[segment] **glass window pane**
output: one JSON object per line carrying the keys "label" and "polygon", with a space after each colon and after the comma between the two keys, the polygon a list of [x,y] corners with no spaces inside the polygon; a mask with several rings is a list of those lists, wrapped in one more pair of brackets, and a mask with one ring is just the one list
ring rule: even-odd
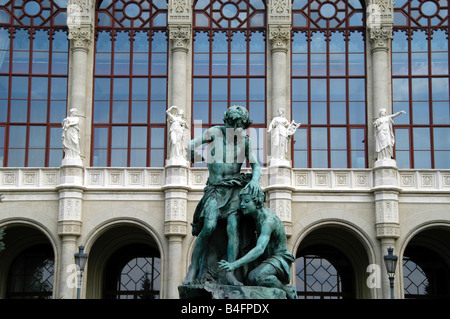
{"label": "glass window pane", "polygon": [[346,122],[347,115],[346,104],[345,102],[330,102],[330,123],[333,124],[345,124]]}
{"label": "glass window pane", "polygon": [[450,167],[450,151],[436,151],[434,152],[435,160],[435,168],[438,169],[449,169]]}
{"label": "glass window pane", "polygon": [[110,102],[108,101],[95,101],[94,108],[94,123],[109,123],[110,113]]}
{"label": "glass window pane", "polygon": [[212,96],[211,95],[211,100],[227,100],[228,96],[228,83],[227,79],[213,78],[211,82],[212,84],[211,92]]}
{"label": "glass window pane", "polygon": [[115,123],[127,123],[128,121],[129,106],[127,101],[114,101],[113,104],[113,115],[112,122]]}
{"label": "glass window pane", "polygon": [[311,124],[326,124],[327,122],[327,103],[325,102],[311,102]]}
{"label": "glass window pane", "polygon": [[308,80],[306,79],[292,79],[292,97],[293,101],[308,101]]}
{"label": "glass window pane", "polygon": [[165,123],[166,121],[166,102],[164,101],[151,101],[150,113],[151,123]]}
{"label": "glass window pane", "polygon": [[9,147],[12,148],[24,148],[26,144],[26,127],[24,126],[11,126],[10,128],[9,141]]}
{"label": "glass window pane", "polygon": [[394,77],[393,82],[393,100],[396,101],[409,101],[409,84],[408,79],[395,79]]}
{"label": "glass window pane", "polygon": [[165,132],[164,128],[152,128],[151,131],[151,148],[164,148],[165,142]]}
{"label": "glass window pane", "polygon": [[431,152],[429,151],[414,151],[414,164],[415,168],[420,169],[427,169],[431,168]]}
{"label": "glass window pane", "polygon": [[131,130],[131,143],[130,147],[133,148],[147,148],[147,127],[132,127]]}
{"label": "glass window pane", "polygon": [[107,165],[107,151],[102,149],[94,149],[93,160],[93,165],[94,167],[105,166]]}
{"label": "glass window pane", "polygon": [[132,100],[147,100],[148,98],[148,79],[146,78],[133,78],[132,81]]}
{"label": "glass window pane", "polygon": [[292,119],[297,123],[308,123],[308,103],[306,102],[292,102]]}
{"label": "glass window pane", "polygon": [[344,79],[330,79],[330,100],[333,101],[346,101],[346,80]]}
{"label": "glass window pane", "polygon": [[328,145],[327,128],[311,128],[311,148],[314,149],[321,149],[326,150],[328,147]]}
{"label": "glass window pane", "polygon": [[433,102],[433,120],[434,124],[450,124],[450,106],[449,102]]}
{"label": "glass window pane", "polygon": [[263,102],[250,102],[249,105],[249,109],[250,117],[253,121],[253,123],[258,124],[264,124],[265,122],[265,103]]}
{"label": "glass window pane", "polygon": [[214,100],[211,104],[211,121],[212,123],[221,124],[223,123],[224,113],[227,109],[228,107],[226,102],[214,102]]}
{"label": "glass window pane", "polygon": [[112,149],[111,152],[111,167],[126,167],[127,165],[127,150],[125,149]]}
{"label": "glass window pane", "polygon": [[99,127],[94,129],[94,148],[107,148],[108,146],[108,128]]}
{"label": "glass window pane", "polygon": [[11,147],[8,151],[8,166],[11,167],[24,167],[25,165],[25,149],[11,149]]}
{"label": "glass window pane", "polygon": [[164,150],[160,149],[152,149],[151,151],[150,166],[153,167],[163,167],[164,165]]}
{"label": "glass window pane", "polygon": [[437,150],[450,150],[450,130],[449,126],[444,128],[434,128],[434,149]]}
{"label": "glass window pane", "polygon": [[31,99],[47,99],[48,85],[48,78],[44,77],[33,77],[31,80]]}
{"label": "glass window pane", "polygon": [[150,95],[151,100],[166,100],[166,85],[167,79],[165,78],[152,78],[151,81],[151,97]]}
{"label": "glass window pane", "polygon": [[415,128],[413,129],[414,149],[417,150],[429,150],[430,148],[430,132],[429,128]]}
{"label": "glass window pane", "polygon": [[[210,63],[209,58],[209,54],[194,53],[194,75],[209,75],[209,65]],[[223,55],[215,54],[213,57],[213,65],[212,63],[213,74],[225,74],[227,67],[227,61],[223,59]]]}
{"label": "glass window pane", "polygon": [[133,167],[146,167],[147,150],[145,149],[133,149],[131,150],[130,151],[130,166]]}
{"label": "glass window pane", "polygon": [[10,118],[11,122],[26,122],[27,120],[27,112],[28,106],[27,108],[28,101],[26,100],[11,100],[11,109]]}
{"label": "glass window pane", "polygon": [[247,94],[247,86],[246,79],[237,79],[233,78],[232,80],[231,78],[231,94],[230,99],[235,101],[242,100],[246,100]]}
{"label": "glass window pane", "polygon": [[134,123],[147,123],[147,109],[148,109],[147,105],[147,101],[133,101],[132,104],[132,109],[131,122]]}
{"label": "glass window pane", "polygon": [[326,79],[311,79],[311,101],[326,101],[327,99],[327,83]]}
{"label": "glass window pane", "polygon": [[116,100],[128,100],[129,98],[129,79],[125,78],[114,78],[113,81],[113,99]]}
{"label": "glass window pane", "polygon": [[331,151],[331,168],[346,168],[348,167],[347,160],[347,151]]}
{"label": "glass window pane", "polygon": [[67,79],[65,76],[64,78],[60,77],[56,78],[57,77],[53,77],[52,79],[51,77],[51,99],[54,100],[66,100],[67,98]]}
{"label": "glass window pane", "polygon": [[11,90],[11,98],[14,99],[27,99],[28,97],[28,77],[12,77],[12,82],[11,87],[12,85],[13,90]]}
{"label": "glass window pane", "polygon": [[128,146],[128,127],[113,127],[112,130],[111,143],[111,147],[114,148],[127,148]]}
{"label": "glass window pane", "polygon": [[414,102],[412,103],[413,107],[413,123],[416,124],[429,124],[429,103],[427,102]]}
{"label": "glass window pane", "polygon": [[47,101],[31,101],[30,104],[30,122],[41,123],[46,123],[47,121]]}
{"label": "glass window pane", "polygon": [[349,97],[350,101],[364,101],[365,99],[365,80],[363,79],[350,79],[348,80],[349,92]]}
{"label": "glass window pane", "polygon": [[422,100],[427,101],[429,97],[428,79],[417,78],[413,78],[412,81],[412,86],[411,90],[412,94],[412,99],[417,101],[418,100]]}
{"label": "glass window pane", "polygon": [[432,96],[433,100],[441,100],[448,101],[449,99],[449,79],[447,78],[432,78]]}
{"label": "glass window pane", "polygon": [[328,156],[327,151],[320,151],[314,150],[312,151],[311,152],[311,159],[312,163],[311,164],[312,168],[327,168],[328,166]]}
{"label": "glass window pane", "polygon": [[[346,128],[330,128],[330,148],[333,149],[341,149],[346,150],[347,148],[347,135]],[[343,166],[347,168],[347,165]]]}

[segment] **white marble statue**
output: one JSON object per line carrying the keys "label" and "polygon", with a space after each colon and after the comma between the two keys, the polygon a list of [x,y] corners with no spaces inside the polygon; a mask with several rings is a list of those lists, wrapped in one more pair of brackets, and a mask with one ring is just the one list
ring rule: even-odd
{"label": "white marble statue", "polygon": [[184,111],[176,106],[171,106],[166,112],[168,117],[169,127],[169,143],[168,152],[169,154],[168,159],[172,161],[183,163],[186,162],[186,148],[187,146],[185,142],[185,130],[189,128],[187,122],[183,118]]}
{"label": "white marble statue", "polygon": [[405,111],[400,111],[396,113],[391,115],[387,115],[386,109],[382,108],[379,112],[379,118],[374,121],[373,125],[375,129],[375,147],[377,154],[377,160],[381,161],[386,160],[391,160],[393,157],[393,147],[395,143],[395,140],[393,132],[393,118],[406,113]]}
{"label": "white marble statue", "polygon": [[62,122],[62,140],[63,148],[65,155],[64,159],[80,159],[80,137],[79,118],[75,115],[76,109],[74,108],[70,110],[69,116],[65,118]]}
{"label": "white marble statue", "polygon": [[295,132],[296,130],[301,124],[297,123],[293,121],[289,122],[285,116],[285,108],[279,108],[278,112],[278,116],[274,117],[271,122],[268,128],[267,132],[271,134],[271,160],[277,160],[286,161],[286,154],[288,150],[288,142],[291,137]]}

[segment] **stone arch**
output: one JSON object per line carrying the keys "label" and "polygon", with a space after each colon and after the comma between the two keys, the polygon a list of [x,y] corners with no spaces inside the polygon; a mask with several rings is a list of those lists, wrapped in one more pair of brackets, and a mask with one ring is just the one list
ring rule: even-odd
{"label": "stone arch", "polygon": [[[404,239],[400,246],[399,257],[399,274],[398,278],[403,278],[400,281],[400,290],[403,297],[409,297],[415,293],[411,290],[416,290],[418,295],[414,298],[446,297],[447,299],[450,294],[450,223],[447,221],[440,221],[436,220],[423,223],[410,230]],[[405,263],[412,261],[412,264],[421,270],[417,271],[422,274],[427,281],[428,289],[427,294],[422,295],[418,289],[406,289],[411,283],[411,277],[409,276],[412,272],[411,265],[406,266]],[[429,276],[439,271],[439,279],[437,280]],[[434,262],[429,258],[435,258]]]}
{"label": "stone arch", "polygon": [[308,226],[297,238],[294,245],[294,255],[297,257],[306,251],[314,253],[314,249],[327,247],[331,248],[341,255],[348,263],[351,268],[351,294],[346,296],[353,298],[370,298],[372,293],[366,285],[367,275],[368,277],[367,268],[370,264],[376,263],[374,245],[365,233],[356,225],[340,220],[329,220],[325,221],[319,221]]}
{"label": "stone arch", "polygon": [[89,255],[88,262],[86,268],[86,298],[93,298],[95,299],[102,298],[103,280],[103,276],[108,259],[119,249],[128,245],[139,244],[150,246],[159,252],[161,260],[161,289],[160,296],[163,297],[165,292],[163,283],[164,279],[165,255],[164,250],[163,241],[155,230],[150,226],[140,220],[129,218],[120,218],[109,220],[97,226],[86,238],[86,251]]}
{"label": "stone arch", "polygon": [[0,298],[5,298],[7,291],[7,286],[9,278],[9,273],[11,265],[18,256],[27,249],[34,246],[43,244],[50,245],[53,252],[54,264],[54,279],[52,293],[53,298],[57,292],[58,282],[58,276],[55,275],[58,273],[58,262],[59,250],[57,244],[58,240],[54,235],[47,227],[36,221],[25,218],[15,218],[13,219],[5,219],[0,225],[1,228],[5,227],[5,238],[4,236],[5,249],[0,254],[0,258],[2,261],[0,264]]}

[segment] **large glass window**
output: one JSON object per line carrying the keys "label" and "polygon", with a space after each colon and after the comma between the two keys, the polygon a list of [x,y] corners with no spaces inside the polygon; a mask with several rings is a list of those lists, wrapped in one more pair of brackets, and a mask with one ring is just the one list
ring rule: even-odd
{"label": "large glass window", "polygon": [[450,168],[450,110],[449,87],[448,20],[448,8],[447,1],[433,1],[429,0],[411,1],[400,0],[396,1],[394,21],[394,31],[392,45],[393,111],[406,110],[408,116],[399,116],[395,121],[396,149],[395,153],[398,166],[402,168]]}
{"label": "large glass window", "polygon": [[138,244],[132,244],[121,248],[111,256],[106,267],[104,294],[104,299],[159,299],[159,295],[161,287],[161,260],[158,251],[150,246]]}
{"label": "large glass window", "polygon": [[93,138],[92,166],[136,167],[164,166],[165,122],[165,113],[167,98],[167,6],[165,1],[153,1],[103,0],[97,10],[97,16],[94,79]]}
{"label": "large glass window", "polygon": [[15,259],[10,268],[8,280],[8,287],[6,297],[9,299],[48,299],[52,297],[54,278],[54,256],[52,248],[50,245],[37,245],[27,249],[19,254]]}
{"label": "large glass window", "polygon": [[19,167],[31,167],[60,166],[63,155],[61,141],[61,123],[66,114],[68,55],[68,46],[66,20],[66,1],[31,0],[26,2],[16,0],[3,1],[0,10],[0,166]]}
{"label": "large glass window", "polygon": [[[264,164],[264,146],[265,142],[264,131],[266,120],[265,108],[266,88],[265,71],[266,67],[265,56],[265,5],[263,0],[246,1],[242,0],[230,2],[222,1],[208,1],[198,0],[194,5],[193,77],[193,127],[204,128],[223,124],[223,114],[230,105],[240,105],[246,107],[254,124],[247,130],[250,137],[260,164]],[[197,129],[193,134],[198,135]]]}
{"label": "large glass window", "polygon": [[296,130],[293,146],[293,166],[299,168],[363,168],[367,166],[366,145],[365,42],[364,11],[360,1],[356,0],[350,1],[334,0],[330,1],[314,0],[293,0],[292,72],[292,118],[303,125]]}

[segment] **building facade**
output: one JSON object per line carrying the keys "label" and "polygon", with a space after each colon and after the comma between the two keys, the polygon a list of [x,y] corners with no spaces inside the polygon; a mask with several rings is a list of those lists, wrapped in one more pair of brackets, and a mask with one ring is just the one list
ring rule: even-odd
{"label": "building facade", "polygon": [[[212,1],[170,0],[27,0],[3,0],[0,7],[0,194],[0,225],[4,230],[5,249],[0,252],[0,298],[77,298],[75,255],[81,245],[89,255],[80,290],[81,298],[178,298],[178,287],[187,272],[195,240],[189,225],[209,175],[205,163],[188,164],[170,159],[167,108],[178,106],[187,124],[184,142],[202,133],[204,129],[222,123],[223,112],[233,103],[247,107],[254,124],[247,130],[263,172],[260,183],[267,194],[267,205],[283,220],[288,238],[288,248],[296,258],[291,277],[300,298],[390,298],[390,287],[383,259],[391,246],[398,258],[393,292],[397,298],[450,297],[450,170],[449,23],[447,1],[367,0],[216,0]],[[394,119],[394,160],[377,160],[374,122],[383,108],[390,114],[406,111]],[[287,120],[301,123],[287,144],[285,161],[272,161],[275,147],[267,128],[282,107]],[[63,151],[61,122],[73,111],[77,119],[79,155],[69,159]]]}

